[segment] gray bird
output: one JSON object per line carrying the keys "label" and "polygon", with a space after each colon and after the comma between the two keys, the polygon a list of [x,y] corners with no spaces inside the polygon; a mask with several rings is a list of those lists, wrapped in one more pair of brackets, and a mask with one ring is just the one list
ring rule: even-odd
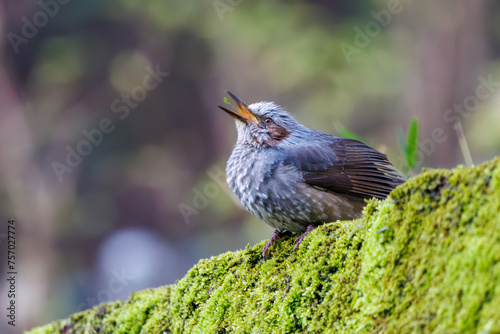
{"label": "gray bird", "polygon": [[286,232],[302,233],[295,241],[295,250],[312,229],[324,223],[339,220],[350,220],[360,217],[366,200],[373,197],[383,199],[398,185],[405,182],[384,154],[356,140],[337,137],[310,129],[297,122],[294,118],[279,106],[271,102],[254,103],[248,106],[236,95],[228,91],[228,94],[236,101],[235,110],[219,107],[235,119],[238,136],[236,144],[227,163],[226,171],[228,184],[246,209],[275,229],[271,238],[263,249],[263,257],[265,261],[270,246]]}

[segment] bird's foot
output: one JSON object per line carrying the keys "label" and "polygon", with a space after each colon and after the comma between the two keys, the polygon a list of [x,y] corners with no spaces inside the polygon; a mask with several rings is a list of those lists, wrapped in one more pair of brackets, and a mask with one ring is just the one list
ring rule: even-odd
{"label": "bird's foot", "polygon": [[284,233],[278,230],[275,230],[267,243],[264,247],[262,252],[263,258],[264,259],[260,262],[265,262],[267,259],[267,254],[269,250],[270,247],[279,239],[284,235]]}
{"label": "bird's foot", "polygon": [[305,232],[301,235],[296,238],[295,241],[295,245],[294,250],[296,251],[301,243],[304,239],[306,235],[310,233],[315,227],[314,225],[308,225]]}

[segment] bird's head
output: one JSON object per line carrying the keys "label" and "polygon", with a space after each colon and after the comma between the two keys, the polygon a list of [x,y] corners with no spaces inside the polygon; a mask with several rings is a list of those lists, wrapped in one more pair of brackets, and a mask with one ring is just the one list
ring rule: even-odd
{"label": "bird's head", "polygon": [[299,123],[290,115],[279,106],[271,102],[261,102],[248,105],[232,92],[228,91],[228,94],[236,101],[235,110],[233,110],[220,106],[219,107],[235,119],[236,126],[238,134],[237,144],[254,146],[258,148],[273,147],[281,147],[286,146],[291,143],[291,139],[299,137],[303,134],[306,128]]}

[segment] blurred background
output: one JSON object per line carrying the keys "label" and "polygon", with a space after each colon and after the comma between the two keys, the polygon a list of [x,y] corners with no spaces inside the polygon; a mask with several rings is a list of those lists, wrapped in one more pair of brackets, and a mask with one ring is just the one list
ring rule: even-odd
{"label": "blurred background", "polygon": [[[236,0],[183,1],[159,0],[45,0],[37,1],[0,0],[2,42],[0,56],[0,239],[2,278],[7,270],[7,219],[16,219],[16,327],[7,326],[6,316],[8,285],[3,277],[0,284],[1,333],[17,332],[111,300],[126,299],[130,292],[176,282],[200,259],[252,245],[271,236],[271,229],[241,209],[231,196],[225,182],[224,167],[237,137],[233,120],[215,106],[224,103],[225,90],[232,90],[248,103],[269,100],[282,105],[306,126],[338,136],[340,124],[383,152],[406,174],[418,173],[420,167],[449,168],[465,163],[453,125],[460,121],[475,164],[500,154],[500,5],[499,1],[457,0],[430,1],[392,0],[327,1],[323,0],[254,1]],[[419,168],[415,171],[404,170],[404,158],[396,139],[397,129],[406,129],[413,116],[420,121]]]}

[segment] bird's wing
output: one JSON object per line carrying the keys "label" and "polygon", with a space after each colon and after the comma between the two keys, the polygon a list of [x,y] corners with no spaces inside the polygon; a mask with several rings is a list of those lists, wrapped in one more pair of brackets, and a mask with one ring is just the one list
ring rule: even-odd
{"label": "bird's wing", "polygon": [[353,199],[361,200],[374,197],[383,199],[399,184],[405,182],[396,171],[385,155],[356,140],[341,138],[335,138],[327,145],[321,145],[311,144],[289,150],[284,161],[284,165],[294,165],[302,174],[303,178],[306,183],[324,190],[343,194]]}

